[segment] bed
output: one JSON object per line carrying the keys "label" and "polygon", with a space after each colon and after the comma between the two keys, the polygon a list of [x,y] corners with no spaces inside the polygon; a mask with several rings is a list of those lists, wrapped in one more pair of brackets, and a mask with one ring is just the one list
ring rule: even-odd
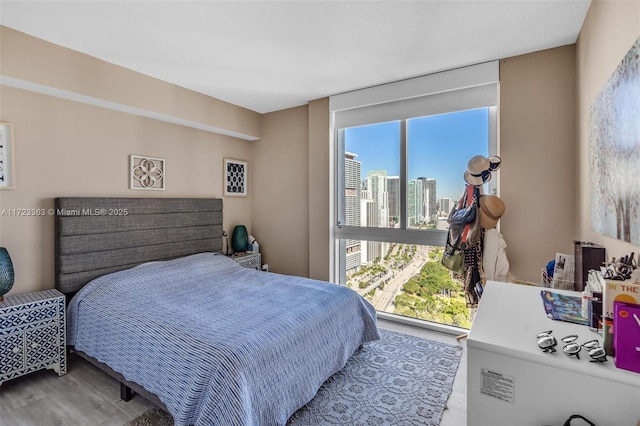
{"label": "bed", "polygon": [[350,289],[325,282],[244,268],[219,252],[222,247],[222,199],[131,198],[57,198],[56,203],[56,288],[69,295],[67,336],[73,350],[121,381],[125,399],[135,390],[170,413],[177,425],[283,425],[295,411],[312,399],[323,382],[343,367],[348,359],[363,343],[379,338],[373,307]]}

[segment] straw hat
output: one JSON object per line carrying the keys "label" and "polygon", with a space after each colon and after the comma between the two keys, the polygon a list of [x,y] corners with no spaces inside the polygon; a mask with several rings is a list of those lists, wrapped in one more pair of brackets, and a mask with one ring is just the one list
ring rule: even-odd
{"label": "straw hat", "polygon": [[487,230],[495,227],[505,211],[505,204],[499,197],[492,195],[484,195],[480,197],[478,213],[479,213],[479,220],[480,226]]}
{"label": "straw hat", "polygon": [[501,158],[497,156],[484,157],[483,155],[478,155],[471,158],[468,163],[468,167],[464,174],[464,179],[468,184],[476,186],[482,185],[490,181],[492,176],[491,172],[499,169],[501,164]]}

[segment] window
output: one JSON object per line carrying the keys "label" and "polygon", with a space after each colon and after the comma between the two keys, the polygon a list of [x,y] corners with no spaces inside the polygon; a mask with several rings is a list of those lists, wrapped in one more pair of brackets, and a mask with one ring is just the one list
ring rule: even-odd
{"label": "window", "polygon": [[[336,96],[331,99],[334,142],[334,173],[336,185],[334,190],[333,265],[335,282],[349,286],[371,300],[379,311],[464,327],[470,327],[469,314],[465,304],[462,283],[453,279],[438,262],[446,236],[446,216],[464,190],[463,175],[470,157],[477,155],[497,154],[497,63],[490,63]],[[495,192],[496,183],[484,191]]]}

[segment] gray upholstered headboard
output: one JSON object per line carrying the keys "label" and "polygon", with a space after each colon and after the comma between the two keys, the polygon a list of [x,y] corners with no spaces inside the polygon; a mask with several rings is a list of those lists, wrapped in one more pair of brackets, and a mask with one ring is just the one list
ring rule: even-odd
{"label": "gray upholstered headboard", "polygon": [[105,274],[129,268],[148,261],[165,260],[202,252],[216,252],[222,250],[222,199],[204,198],[106,198],[65,197],[56,199],[55,276],[57,289],[64,293],[74,293],[91,280]]}

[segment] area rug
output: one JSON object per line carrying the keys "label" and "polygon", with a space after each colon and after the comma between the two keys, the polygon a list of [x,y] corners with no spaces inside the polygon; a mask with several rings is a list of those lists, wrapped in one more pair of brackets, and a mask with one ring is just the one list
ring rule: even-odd
{"label": "area rug", "polygon": [[[335,374],[324,383],[313,400],[292,415],[287,426],[318,425],[439,425],[461,359],[462,347],[424,339],[388,330],[380,330],[381,340],[365,344],[363,348],[352,356],[342,370]],[[171,417],[158,409],[151,409],[124,426],[173,425]]]}

